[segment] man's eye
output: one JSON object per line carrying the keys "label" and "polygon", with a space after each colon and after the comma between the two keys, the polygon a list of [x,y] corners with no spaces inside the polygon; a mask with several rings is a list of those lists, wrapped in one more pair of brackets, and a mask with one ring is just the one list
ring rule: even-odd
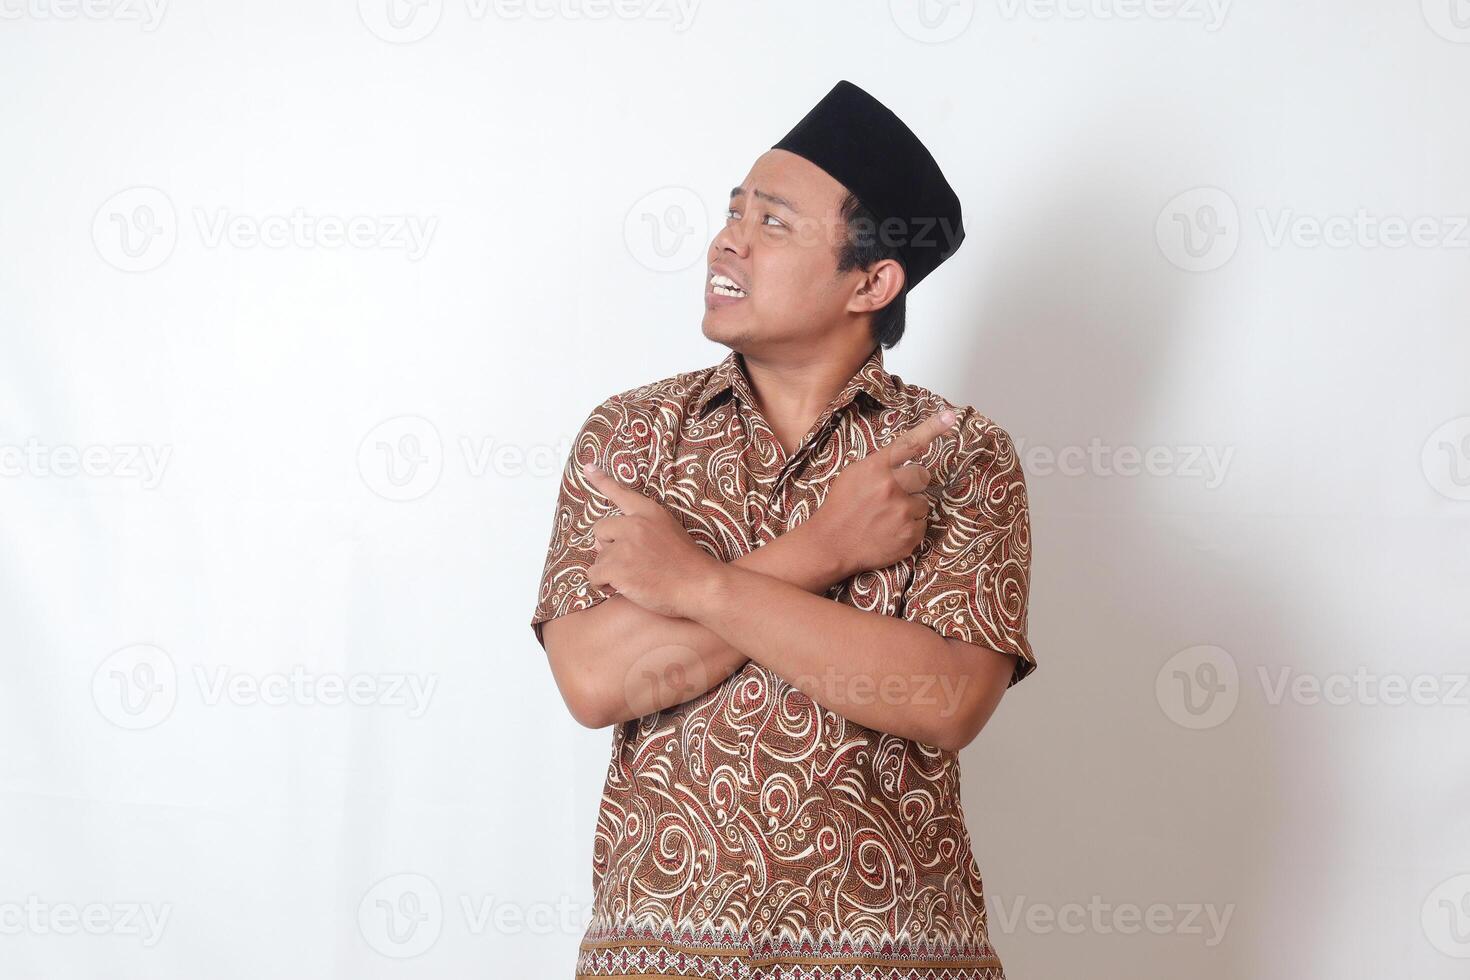
{"label": "man's eye", "polygon": [[[782,221],[774,215],[768,213],[762,220],[763,224],[767,219],[774,221],[773,227],[786,227],[783,221]],[[725,213],[726,219],[740,220],[738,211],[733,208],[728,208]]]}

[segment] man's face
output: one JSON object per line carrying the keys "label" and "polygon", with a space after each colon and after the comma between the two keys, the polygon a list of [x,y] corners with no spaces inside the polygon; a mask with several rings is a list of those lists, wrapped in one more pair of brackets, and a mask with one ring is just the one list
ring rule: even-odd
{"label": "man's face", "polygon": [[[861,270],[836,273],[837,252],[848,231],[839,211],[847,190],[810,160],[777,148],[761,155],[731,195],[725,226],[717,233],[709,247],[702,328],[705,337],[740,351],[822,334],[841,322],[854,289],[864,278]],[[721,273],[743,286],[744,297],[724,296],[714,282]]]}

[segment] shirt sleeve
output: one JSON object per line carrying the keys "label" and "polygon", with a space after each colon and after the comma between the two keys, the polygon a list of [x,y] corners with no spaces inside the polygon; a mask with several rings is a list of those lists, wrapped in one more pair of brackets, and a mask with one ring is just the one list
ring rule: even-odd
{"label": "shirt sleeve", "polygon": [[1024,477],[1013,442],[1004,430],[987,421],[977,426],[972,417],[962,420],[960,433],[975,432],[962,440],[953,474],[941,491],[926,536],[916,553],[914,573],[902,600],[901,618],[929,626],[939,633],[1015,656],[1016,664],[1008,686],[1013,686],[1034,671],[1036,663],[1027,633],[1031,549],[1028,501]]}
{"label": "shirt sleeve", "polygon": [[560,483],[551,533],[531,624],[535,637],[544,650],[543,624],[549,619],[590,608],[618,594],[615,587],[589,584],[586,571],[597,558],[591,525],[618,510],[594,489],[581,471],[582,464],[591,461],[626,484],[628,480],[625,471],[633,464],[625,408],[618,396],[613,396],[592,410],[576,434]]}

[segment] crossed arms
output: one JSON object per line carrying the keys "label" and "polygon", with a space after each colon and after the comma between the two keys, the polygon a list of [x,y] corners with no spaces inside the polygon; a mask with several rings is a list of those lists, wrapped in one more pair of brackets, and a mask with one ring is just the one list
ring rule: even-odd
{"label": "crossed arms", "polygon": [[881,449],[849,465],[838,476],[821,507],[808,520],[751,553],[725,564],[699,546],[667,508],[591,466],[582,471],[589,484],[622,511],[593,525],[598,558],[586,572],[589,583],[615,587],[619,593],[590,608],[546,621],[542,636],[555,681],[573,717],[586,727],[605,727],[687,701],[719,684],[751,660],[764,666],[818,704],[867,727],[955,752],[972,741],[993,713],[1014,673],[1015,656],[934,632],[929,626],[832,601],[824,593],[853,574],[900,560],[914,550],[927,528],[929,471],[910,461],[955,422],[952,413],[926,420]]}

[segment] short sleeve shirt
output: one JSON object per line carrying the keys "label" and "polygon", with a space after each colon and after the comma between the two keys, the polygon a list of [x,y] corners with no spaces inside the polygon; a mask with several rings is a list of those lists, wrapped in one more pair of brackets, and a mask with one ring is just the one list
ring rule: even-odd
{"label": "short sleeve shirt", "polygon": [[[679,977],[856,980],[872,976],[934,980],[1003,980],[1003,968],[989,940],[982,882],[963,817],[957,753],[867,728],[825,708],[753,660],[702,696],[616,727],[597,821],[593,866],[594,908],[578,957],[578,977]],[[734,561],[812,517],[840,470],[946,407],[960,420],[916,459],[933,473],[927,535],[910,557],[834,584],[827,598],[1015,656],[1012,687],[1037,666],[1026,632],[1031,546],[1025,482],[1011,438],[990,419],[887,372],[877,346],[788,455],[759,410],[738,351],[711,368],[679,374],[614,395],[593,409],[580,428],[564,471],[532,626],[539,641],[545,620],[594,606],[618,592],[588,583],[585,570],[596,560],[592,524],[617,510],[585,481],[580,464],[593,462],[672,511],[699,545],[723,561]]]}

